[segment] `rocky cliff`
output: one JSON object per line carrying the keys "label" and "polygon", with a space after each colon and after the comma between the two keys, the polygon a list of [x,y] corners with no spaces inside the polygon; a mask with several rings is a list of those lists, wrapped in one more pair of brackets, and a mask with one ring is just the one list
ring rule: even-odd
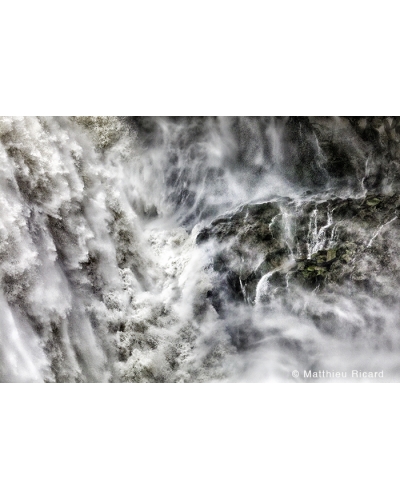
{"label": "rocky cliff", "polygon": [[400,200],[400,120],[396,117],[249,117],[124,118],[108,117],[39,118],[0,118],[0,381],[95,382],[164,382],[293,380],[290,372],[314,369],[355,370],[384,370],[385,380],[400,380],[399,214]]}

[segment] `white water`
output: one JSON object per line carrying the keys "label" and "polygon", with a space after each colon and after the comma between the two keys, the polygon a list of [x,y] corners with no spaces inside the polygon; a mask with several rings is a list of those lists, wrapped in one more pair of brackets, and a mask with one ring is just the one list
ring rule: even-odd
{"label": "white water", "polygon": [[326,235],[327,229],[333,225],[333,209],[328,207],[326,215],[326,223],[318,227],[318,206],[312,212],[310,218],[309,229],[309,233],[308,237],[307,246],[308,251],[307,256],[310,259],[312,255],[323,249],[329,249],[333,245],[334,241],[334,227],[330,238],[328,239]]}
{"label": "white water", "polygon": [[397,219],[397,216],[396,216],[392,218],[392,219],[385,223],[380,226],[379,227],[370,240],[367,245],[367,248],[371,247],[372,244],[375,239],[382,231],[385,227],[393,222],[393,221]]}
{"label": "white water", "polygon": [[[246,170],[236,163],[232,151],[239,151],[230,119],[209,120],[205,134],[178,147],[179,141],[192,133],[181,123],[159,119],[159,139],[144,150],[130,128],[118,119],[6,118],[0,121],[0,276],[2,287],[0,298],[0,381],[166,381],[170,382],[290,380],[290,371],[319,363],[336,370],[386,366],[388,377],[396,377],[399,370],[397,328],[398,314],[389,307],[383,311],[377,301],[367,296],[352,300],[343,296],[325,297],[293,288],[290,307],[278,298],[265,306],[233,305],[229,317],[221,317],[206,298],[218,277],[212,269],[213,245],[201,248],[194,243],[199,229],[213,217],[251,200],[267,200],[280,195],[296,198],[296,187],[279,170],[284,149],[280,127],[272,121],[263,138],[250,120],[241,122],[255,145],[240,156],[247,166]],[[325,247],[325,231],[333,222],[328,211],[326,225],[318,229],[316,216],[310,231],[309,253]],[[310,311],[333,318],[333,325],[342,325],[337,334],[327,335],[327,324],[320,328],[310,319]],[[233,340],[236,331],[252,338],[251,349],[241,351]],[[290,240],[290,214],[282,213],[286,236]],[[258,295],[268,292],[268,275],[259,282]],[[382,334],[377,342],[375,320]]]}

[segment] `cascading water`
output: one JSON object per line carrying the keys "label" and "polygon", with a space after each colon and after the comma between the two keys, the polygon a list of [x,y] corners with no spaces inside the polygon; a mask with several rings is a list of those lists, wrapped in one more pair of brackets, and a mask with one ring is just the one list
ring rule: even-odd
{"label": "cascading water", "polygon": [[[332,371],[349,373],[366,371],[383,372],[385,381],[400,379],[399,290],[399,161],[397,148],[400,123],[390,118],[386,129],[372,119],[277,118],[145,118],[79,117],[71,118],[3,118],[0,123],[0,381],[115,382],[293,381],[292,372]],[[379,133],[389,133],[388,151],[382,149]]]}

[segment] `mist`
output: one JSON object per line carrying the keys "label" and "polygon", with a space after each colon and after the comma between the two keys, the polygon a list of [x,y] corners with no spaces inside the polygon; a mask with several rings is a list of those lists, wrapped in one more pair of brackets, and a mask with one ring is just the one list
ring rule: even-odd
{"label": "mist", "polygon": [[[316,382],[339,381],[328,377],[304,378],[305,371],[347,372],[343,382],[400,380],[399,303],[399,119],[389,118],[262,118],[206,117],[184,118],[67,117],[5,118],[0,120],[0,381],[5,382]],[[383,377],[351,377],[352,372],[383,372]]]}

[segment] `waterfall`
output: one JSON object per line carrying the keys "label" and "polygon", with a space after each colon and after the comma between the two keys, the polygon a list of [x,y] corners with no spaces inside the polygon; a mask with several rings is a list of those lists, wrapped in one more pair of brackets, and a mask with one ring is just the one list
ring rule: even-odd
{"label": "waterfall", "polygon": [[326,233],[328,229],[332,227],[333,222],[332,209],[328,207],[326,217],[326,223],[318,228],[318,208],[316,207],[312,212],[310,217],[309,228],[309,233],[307,246],[308,250],[307,254],[309,259],[310,259],[312,255],[323,249],[328,248],[333,241],[334,236],[334,232],[332,229],[332,234],[330,240],[327,239]]}
{"label": "waterfall", "polygon": [[397,183],[380,183],[378,154],[361,145],[356,121],[331,122],[345,134],[352,134],[353,142],[325,131],[316,118],[202,118],[31,117],[0,119],[0,380],[4,382],[182,382],[291,380],[291,371],[320,367],[338,370],[385,370],[385,380],[396,379],[400,373],[397,292],[398,248]]}
{"label": "waterfall", "polygon": [[371,247],[372,244],[376,237],[380,234],[384,227],[385,227],[390,224],[397,219],[397,216],[396,216],[392,218],[392,219],[385,223],[379,226],[379,227],[373,235],[371,239],[369,241],[367,245],[367,248]]}

